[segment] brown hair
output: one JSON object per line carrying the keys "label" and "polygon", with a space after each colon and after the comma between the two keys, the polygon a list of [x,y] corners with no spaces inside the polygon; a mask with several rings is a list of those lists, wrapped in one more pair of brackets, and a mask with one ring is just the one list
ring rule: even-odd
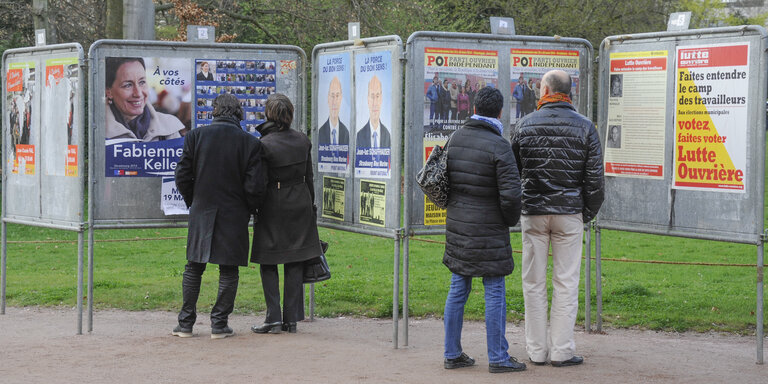
{"label": "brown hair", "polygon": [[265,113],[268,121],[271,121],[275,123],[282,129],[288,129],[293,121],[294,107],[289,98],[283,94],[277,93],[273,94],[267,99],[265,107]]}

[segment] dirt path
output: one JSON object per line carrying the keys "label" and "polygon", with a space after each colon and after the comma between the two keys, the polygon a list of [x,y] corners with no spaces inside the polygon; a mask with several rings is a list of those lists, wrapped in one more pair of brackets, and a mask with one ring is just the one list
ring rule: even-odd
{"label": "dirt path", "polygon": [[[585,356],[585,365],[566,368],[530,365],[524,373],[488,374],[483,322],[465,323],[463,340],[464,350],[477,359],[476,367],[449,371],[442,368],[442,321],[434,319],[410,321],[410,346],[392,349],[392,320],[336,318],[299,323],[298,334],[258,335],[249,332],[250,324],[263,320],[262,316],[234,316],[230,321],[237,336],[221,340],[211,340],[208,318],[202,315],[195,327],[196,338],[182,339],[169,336],[177,314],[166,312],[97,311],[94,315],[94,333],[76,336],[76,311],[44,308],[8,308],[6,315],[0,317],[0,383],[338,383],[571,383],[768,383],[768,365],[755,365],[755,337],[705,334],[674,334],[610,329],[606,335],[576,333],[577,352]],[[510,342],[510,353],[525,361],[523,328],[508,323],[507,336]]]}

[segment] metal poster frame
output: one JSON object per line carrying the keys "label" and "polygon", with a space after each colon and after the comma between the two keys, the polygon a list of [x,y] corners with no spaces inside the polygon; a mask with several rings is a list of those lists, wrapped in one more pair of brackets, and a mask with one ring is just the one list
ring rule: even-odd
{"label": "metal poster frame", "polygon": [[[315,195],[324,203],[324,180],[326,176],[335,178],[334,184],[341,184],[337,181],[343,178],[342,199],[345,210],[339,215],[341,219],[323,217],[324,206],[318,203],[318,226],[343,231],[394,239],[393,335],[394,348],[398,348],[398,340],[400,244],[402,239],[400,178],[401,161],[400,156],[402,145],[402,113],[403,45],[400,36],[391,35],[319,44],[315,46],[312,53],[312,133],[315,180]],[[357,146],[357,110],[356,103],[360,103],[356,88],[364,84],[357,84],[358,71],[365,63],[357,63],[357,57],[367,57],[380,52],[388,52],[391,64],[390,98],[385,97],[383,102],[389,104],[390,112],[388,117],[391,137],[389,175],[383,178],[374,178],[358,175],[355,161]],[[325,119],[327,115],[319,116],[319,108],[326,99],[325,95],[320,95],[320,73],[325,69],[319,61],[320,55],[333,56],[339,68],[347,79],[341,81],[342,86],[348,90],[341,97],[352,99],[348,123],[350,140],[347,155],[347,166],[339,171],[319,171],[321,159],[319,155],[320,118]],[[385,219],[381,226],[376,226],[362,222],[360,205],[363,179],[369,179],[385,185]],[[330,85],[323,83],[323,89],[329,89]],[[314,303],[314,295],[310,303]],[[327,162],[329,167],[333,165]]]}
{"label": "metal poster frame", "polygon": [[[105,57],[146,57],[184,59],[192,64],[192,79],[195,72],[194,62],[198,60],[219,61],[273,61],[274,83],[275,90],[286,94],[294,103],[295,110],[292,128],[306,133],[306,55],[300,47],[285,45],[174,42],[127,40],[99,40],[90,47],[88,58],[90,71],[89,82],[89,117],[89,157],[92,165],[89,169],[89,217],[88,296],[88,331],[92,331],[93,317],[93,249],[95,229],[164,228],[187,227],[187,215],[167,217],[159,210],[160,200],[160,178],[133,178],[128,183],[123,180],[107,180],[104,150],[105,136],[105,108],[96,108],[95,104],[105,105],[106,99],[104,92]],[[116,195],[131,195],[124,190],[132,184],[135,191],[156,191],[157,201],[148,201],[157,205],[136,214],[130,211],[110,211],[111,207],[121,205],[110,200],[115,197],[103,198],[107,187]],[[193,125],[195,120],[193,107],[189,112]],[[97,200],[101,206],[96,206]]]}
{"label": "metal poster frame", "polygon": [[[578,65],[579,77],[577,89],[579,93],[575,100],[578,104],[578,112],[591,118],[592,112],[592,86],[593,48],[590,42],[584,39],[576,38],[465,33],[420,31],[412,34],[408,39],[406,45],[406,64],[405,119],[406,128],[404,178],[404,217],[405,221],[404,248],[404,287],[403,291],[404,331],[405,344],[408,345],[409,248],[409,238],[416,235],[444,235],[445,225],[424,225],[424,195],[415,183],[415,174],[423,166],[425,129],[423,124],[425,113],[425,49],[429,47],[453,49],[497,51],[498,85],[506,101],[502,113],[501,120],[505,127],[505,137],[510,138],[513,132],[513,114],[511,106],[512,91],[511,86],[511,50],[516,49],[545,50],[563,50],[578,51]],[[589,261],[590,243],[589,230],[586,234],[587,244],[585,251]],[[510,232],[520,232],[520,225],[510,228]],[[420,203],[422,207],[413,207]],[[588,308],[589,300],[584,305]]]}
{"label": "metal poster frame", "polygon": [[[84,233],[87,224],[84,220],[85,206],[84,186],[85,180],[84,152],[85,140],[85,62],[83,47],[77,43],[45,45],[6,50],[3,54],[3,88],[2,92],[3,116],[3,139],[10,135],[10,123],[8,119],[7,91],[9,62],[34,62],[35,68],[33,88],[30,131],[34,130],[38,133],[31,141],[34,160],[31,176],[12,176],[9,167],[9,151],[4,147],[2,163],[2,255],[0,283],[0,314],[5,314],[6,300],[7,224],[11,223],[78,232],[77,301],[77,334],[82,334]],[[72,87],[67,74],[77,68],[77,84],[69,90],[71,102],[69,135],[47,131],[43,134],[44,125],[42,121],[43,93],[48,88],[47,81],[56,80],[56,87],[66,76],[68,86]],[[23,177],[29,179],[25,189],[8,183],[10,177]],[[58,151],[60,156],[55,156],[49,147],[67,145],[64,151]],[[66,159],[63,169],[55,169],[56,162]],[[54,70],[48,71],[48,61],[57,61],[61,63],[50,66]]]}
{"label": "metal poster frame", "polygon": [[[611,145],[608,149],[609,108],[623,108],[621,81],[613,88],[614,76],[637,63],[629,63],[630,58],[638,56],[658,57],[662,63],[666,54],[666,73],[657,75],[659,82],[666,76],[665,103],[657,108],[655,121],[663,118],[663,137],[654,138],[656,151],[664,155],[647,155],[633,163],[616,160],[620,168],[613,168],[606,178],[606,200],[595,221],[597,313],[597,330],[602,330],[601,247],[601,233],[603,229],[757,245],[757,307],[756,311],[757,363],[763,364],[763,246],[766,238],[764,226],[765,102],[767,94],[766,75],[768,68],[766,53],[767,31],[761,26],[739,26],[610,36],[604,39],[600,47],[598,127],[604,150],[612,149],[613,153],[607,153],[606,162],[630,157],[614,157],[614,153],[627,152],[632,148],[627,140],[612,131]],[[677,137],[675,124],[678,104],[676,74],[678,50],[686,48],[703,49],[743,45],[744,69],[750,77],[747,86],[735,91],[746,98],[746,112],[726,111],[722,114],[746,120],[747,129],[740,139],[746,150],[739,162],[744,168],[744,181],[739,190],[724,190],[731,187],[700,183],[700,187],[681,186],[675,164]],[[611,54],[623,65],[613,75]],[[706,72],[706,68],[727,67],[731,64],[714,64],[697,72]],[[706,107],[702,107],[707,120],[715,114]],[[640,70],[656,70],[662,66],[653,65]],[[591,331],[591,323],[587,317],[584,325]],[[624,123],[614,117],[614,124]],[[651,149],[643,149],[644,153],[650,153]],[[681,139],[681,144],[691,139]]]}

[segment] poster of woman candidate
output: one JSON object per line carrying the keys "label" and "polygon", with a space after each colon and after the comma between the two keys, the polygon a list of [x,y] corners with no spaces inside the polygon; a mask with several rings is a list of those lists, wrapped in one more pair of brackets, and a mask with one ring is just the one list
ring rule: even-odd
{"label": "poster of woman candidate", "polygon": [[350,53],[346,52],[338,54],[318,55],[318,86],[316,103],[317,107],[318,125],[318,171],[330,173],[346,173],[349,163],[349,129],[352,125],[350,120],[351,116],[351,81],[352,69],[350,65]]}
{"label": "poster of woman candidate", "polygon": [[192,67],[189,59],[180,58],[106,57],[105,62],[105,145],[106,177],[160,177],[164,175],[172,175],[182,151],[183,135],[188,131],[191,121],[189,106],[192,88]]}
{"label": "poster of woman candidate", "polygon": [[380,51],[369,53],[359,53],[355,55],[356,126],[355,177],[378,178],[389,178],[391,174],[391,147],[392,133],[388,127],[391,127],[392,119],[391,93],[392,85],[391,51]]}
{"label": "poster of woman candidate", "polygon": [[6,149],[10,155],[8,159],[10,169],[13,174],[30,175],[35,175],[35,153],[34,136],[38,132],[32,132],[32,120],[35,112],[32,107],[35,89],[35,62],[17,62],[8,64],[8,70],[6,76],[6,109],[9,114],[9,126],[10,140],[6,139]]}

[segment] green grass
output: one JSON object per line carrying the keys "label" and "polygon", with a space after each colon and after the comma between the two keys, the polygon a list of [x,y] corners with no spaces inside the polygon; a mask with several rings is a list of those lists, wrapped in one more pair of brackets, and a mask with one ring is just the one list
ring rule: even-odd
{"label": "green grass", "polygon": [[[674,331],[723,331],[747,334],[755,331],[756,275],[754,268],[713,266],[645,264],[604,260],[602,267],[604,323],[612,326]],[[96,308],[119,308],[129,310],[178,310],[181,298],[181,276],[185,262],[185,229],[145,229],[141,230],[101,230],[95,232],[94,301]],[[321,229],[321,237],[331,244],[328,259],[334,278],[316,285],[316,313],[320,316],[350,315],[383,318],[392,317],[393,267],[394,240],[349,233],[335,230]],[[66,243],[8,243],[7,281],[7,304],[14,306],[74,306],[76,302],[77,246],[75,233],[8,224],[8,241],[53,240],[70,240]],[[602,257],[616,259],[755,264],[756,246],[648,235],[604,230]],[[410,291],[409,314],[414,317],[441,317],[451,273],[441,264],[443,245],[411,240],[410,245]],[[265,310],[257,265],[241,268],[241,278],[235,312],[250,314]],[[522,321],[524,312],[520,273],[517,269],[507,280],[508,317],[512,321]],[[216,266],[210,266],[204,277],[199,306],[203,312],[213,304],[217,286]],[[465,310],[467,319],[482,320],[484,311],[482,282],[475,278],[475,288]],[[107,242],[98,240],[148,238],[183,237],[178,239]],[[513,249],[521,249],[520,234],[511,234]],[[596,315],[595,290],[593,278],[592,299],[593,322]],[[583,322],[584,313],[581,305],[577,321]],[[520,253],[514,253],[515,263],[520,266]],[[442,236],[429,236],[435,240],[442,240]],[[581,303],[584,299],[582,278]]]}

